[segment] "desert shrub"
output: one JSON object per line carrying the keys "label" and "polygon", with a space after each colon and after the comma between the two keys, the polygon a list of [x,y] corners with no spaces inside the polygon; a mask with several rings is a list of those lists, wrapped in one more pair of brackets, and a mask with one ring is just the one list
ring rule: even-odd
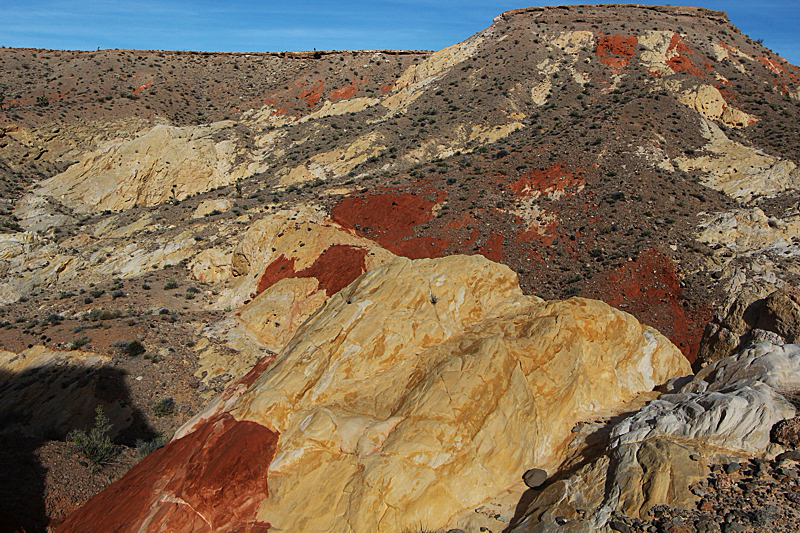
{"label": "desert shrub", "polygon": [[153,452],[165,446],[169,440],[168,437],[160,435],[151,440],[137,439],[136,444],[137,454],[140,461]]}
{"label": "desert shrub", "polygon": [[102,406],[98,405],[96,409],[95,426],[90,429],[88,433],[84,430],[74,430],[68,434],[67,439],[75,445],[84,457],[96,464],[101,465],[109,463],[116,456],[116,451],[115,447],[111,441],[109,434],[112,425],[109,420],[104,414]]}
{"label": "desert shrub", "polygon": [[114,346],[119,348],[121,354],[127,355],[131,357],[135,357],[145,353],[146,349],[145,348],[140,341],[136,340],[131,341],[121,341],[114,344]]}
{"label": "desert shrub", "polygon": [[84,336],[71,340],[66,346],[67,350],[77,350],[86,345],[90,343],[90,339]]}
{"label": "desert shrub", "polygon": [[166,283],[164,287],[164,290],[170,290],[175,289],[179,286],[178,285],[177,281],[173,278],[169,278]]}
{"label": "desert shrub", "polygon": [[174,400],[171,398],[165,398],[151,405],[151,407],[155,416],[160,417],[164,417],[172,415],[174,411]]}

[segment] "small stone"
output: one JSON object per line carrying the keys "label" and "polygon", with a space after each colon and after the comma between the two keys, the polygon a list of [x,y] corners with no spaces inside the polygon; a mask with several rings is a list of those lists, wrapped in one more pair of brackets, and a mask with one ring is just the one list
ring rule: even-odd
{"label": "small stone", "polygon": [[567,519],[566,518],[562,516],[559,516],[555,518],[556,523],[559,525],[564,525],[567,523]]}
{"label": "small stone", "polygon": [[730,462],[725,468],[725,472],[728,474],[732,474],[737,472],[741,469],[741,465],[737,462]]}
{"label": "small stone", "polygon": [[689,458],[693,461],[699,461],[700,457],[696,454],[692,453],[694,454],[690,454]]}
{"label": "small stone", "polygon": [[790,450],[780,454],[776,457],[776,461],[789,460],[800,461],[800,450]]}
{"label": "small stone", "polygon": [[631,529],[628,525],[621,521],[611,521],[608,526],[613,530],[618,531],[621,533],[631,533]]}
{"label": "small stone", "polygon": [[524,473],[523,478],[524,483],[530,488],[534,489],[541,486],[545,482],[547,478],[547,472],[544,470],[535,468],[529,470]]}

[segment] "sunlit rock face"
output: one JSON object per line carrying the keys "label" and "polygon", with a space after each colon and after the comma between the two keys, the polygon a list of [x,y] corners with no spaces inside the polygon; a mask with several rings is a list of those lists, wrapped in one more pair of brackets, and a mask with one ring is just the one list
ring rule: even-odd
{"label": "sunlit rock face", "polygon": [[[478,256],[454,256],[435,260],[398,259],[365,274],[330,299],[297,332],[273,363],[257,368],[183,428],[148,470],[140,469],[117,482],[114,491],[129,509],[132,492],[121,489],[145,476],[159,496],[143,495],[142,514],[121,519],[116,531],[165,531],[179,522],[159,522],[154,518],[178,516],[167,509],[179,504],[186,515],[196,512],[179,488],[191,484],[195,492],[204,493],[186,464],[206,455],[215,431],[220,439],[235,428],[277,437],[273,453],[251,458],[249,441],[218,449],[214,462],[225,461],[226,477],[248,471],[260,481],[249,485],[251,505],[238,522],[210,520],[198,530],[215,531],[252,524],[268,524],[276,529],[298,531],[395,531],[421,523],[442,528],[450,518],[515,483],[529,467],[554,468],[564,457],[573,425],[597,410],[611,409],[667,380],[688,373],[688,363],[679,350],[657,332],[601,302],[579,298],[548,302],[521,293],[512,270]],[[114,500],[102,495],[83,508],[62,530],[71,531],[95,512],[113,517]],[[234,495],[220,491],[215,506],[225,506]],[[235,496],[239,510],[245,497],[240,489]],[[199,527],[200,520],[187,518],[184,523]]]}

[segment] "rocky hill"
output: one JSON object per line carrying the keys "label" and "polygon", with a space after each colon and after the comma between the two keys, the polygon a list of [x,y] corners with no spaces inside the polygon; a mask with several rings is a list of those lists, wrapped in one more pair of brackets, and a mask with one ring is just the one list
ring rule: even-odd
{"label": "rocky hill", "polygon": [[[147,519],[153,530],[261,531],[269,527],[292,530],[397,531],[412,527],[544,531],[571,523],[578,532],[622,524],[631,529],[659,504],[692,509],[710,464],[779,454],[769,430],[795,410],[779,393],[792,385],[800,307],[797,292],[800,70],[735,29],[722,12],[677,7],[579,6],[505,12],[487,29],[440,52],[347,51],[247,55],[140,51],[74,52],[0,48],[0,273],[0,404],[5,472],[0,475],[0,506],[29,532],[51,528],[137,461],[136,452],[172,440],[66,521],[63,531],[85,531],[125,493],[113,531],[137,530]],[[97,404],[105,409],[119,453],[112,464],[98,467],[76,451],[67,434],[92,425]],[[533,467],[550,472],[544,492],[526,492],[520,476]],[[760,374],[727,378],[723,370],[767,357]],[[240,456],[215,452],[232,439],[245,441]],[[685,454],[684,470],[653,474]],[[663,466],[625,463],[646,455]],[[739,431],[721,423],[726,416],[742,422]],[[648,429],[671,410],[682,415]],[[249,488],[228,495],[223,488],[241,484]]]}

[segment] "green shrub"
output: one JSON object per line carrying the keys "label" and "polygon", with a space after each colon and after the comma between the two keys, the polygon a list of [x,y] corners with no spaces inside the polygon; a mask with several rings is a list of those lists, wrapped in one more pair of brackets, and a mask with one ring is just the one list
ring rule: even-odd
{"label": "green shrub", "polygon": [[70,341],[66,346],[67,350],[77,350],[86,345],[90,343],[90,338],[83,336]]}
{"label": "green shrub", "polygon": [[137,439],[136,444],[137,454],[140,461],[153,452],[165,446],[169,440],[169,438],[164,436],[159,436],[151,440],[147,441],[143,439]]}
{"label": "green shrub", "polygon": [[135,357],[143,354],[146,350],[140,341],[136,340],[131,341],[122,341],[114,344],[116,347],[120,348],[120,352],[131,357]]}
{"label": "green shrub", "polygon": [[171,398],[165,398],[153,404],[151,407],[155,416],[160,417],[164,417],[172,415],[174,411],[174,400]]}
{"label": "green shrub", "polygon": [[98,465],[102,465],[111,462],[116,455],[116,450],[108,434],[112,426],[109,420],[104,414],[102,406],[98,405],[96,409],[95,426],[88,433],[84,430],[75,430],[68,434],[67,439],[75,445],[84,457]]}
{"label": "green shrub", "polygon": [[164,290],[170,290],[175,289],[179,286],[178,285],[177,281],[173,278],[169,278],[166,283],[164,287]]}

